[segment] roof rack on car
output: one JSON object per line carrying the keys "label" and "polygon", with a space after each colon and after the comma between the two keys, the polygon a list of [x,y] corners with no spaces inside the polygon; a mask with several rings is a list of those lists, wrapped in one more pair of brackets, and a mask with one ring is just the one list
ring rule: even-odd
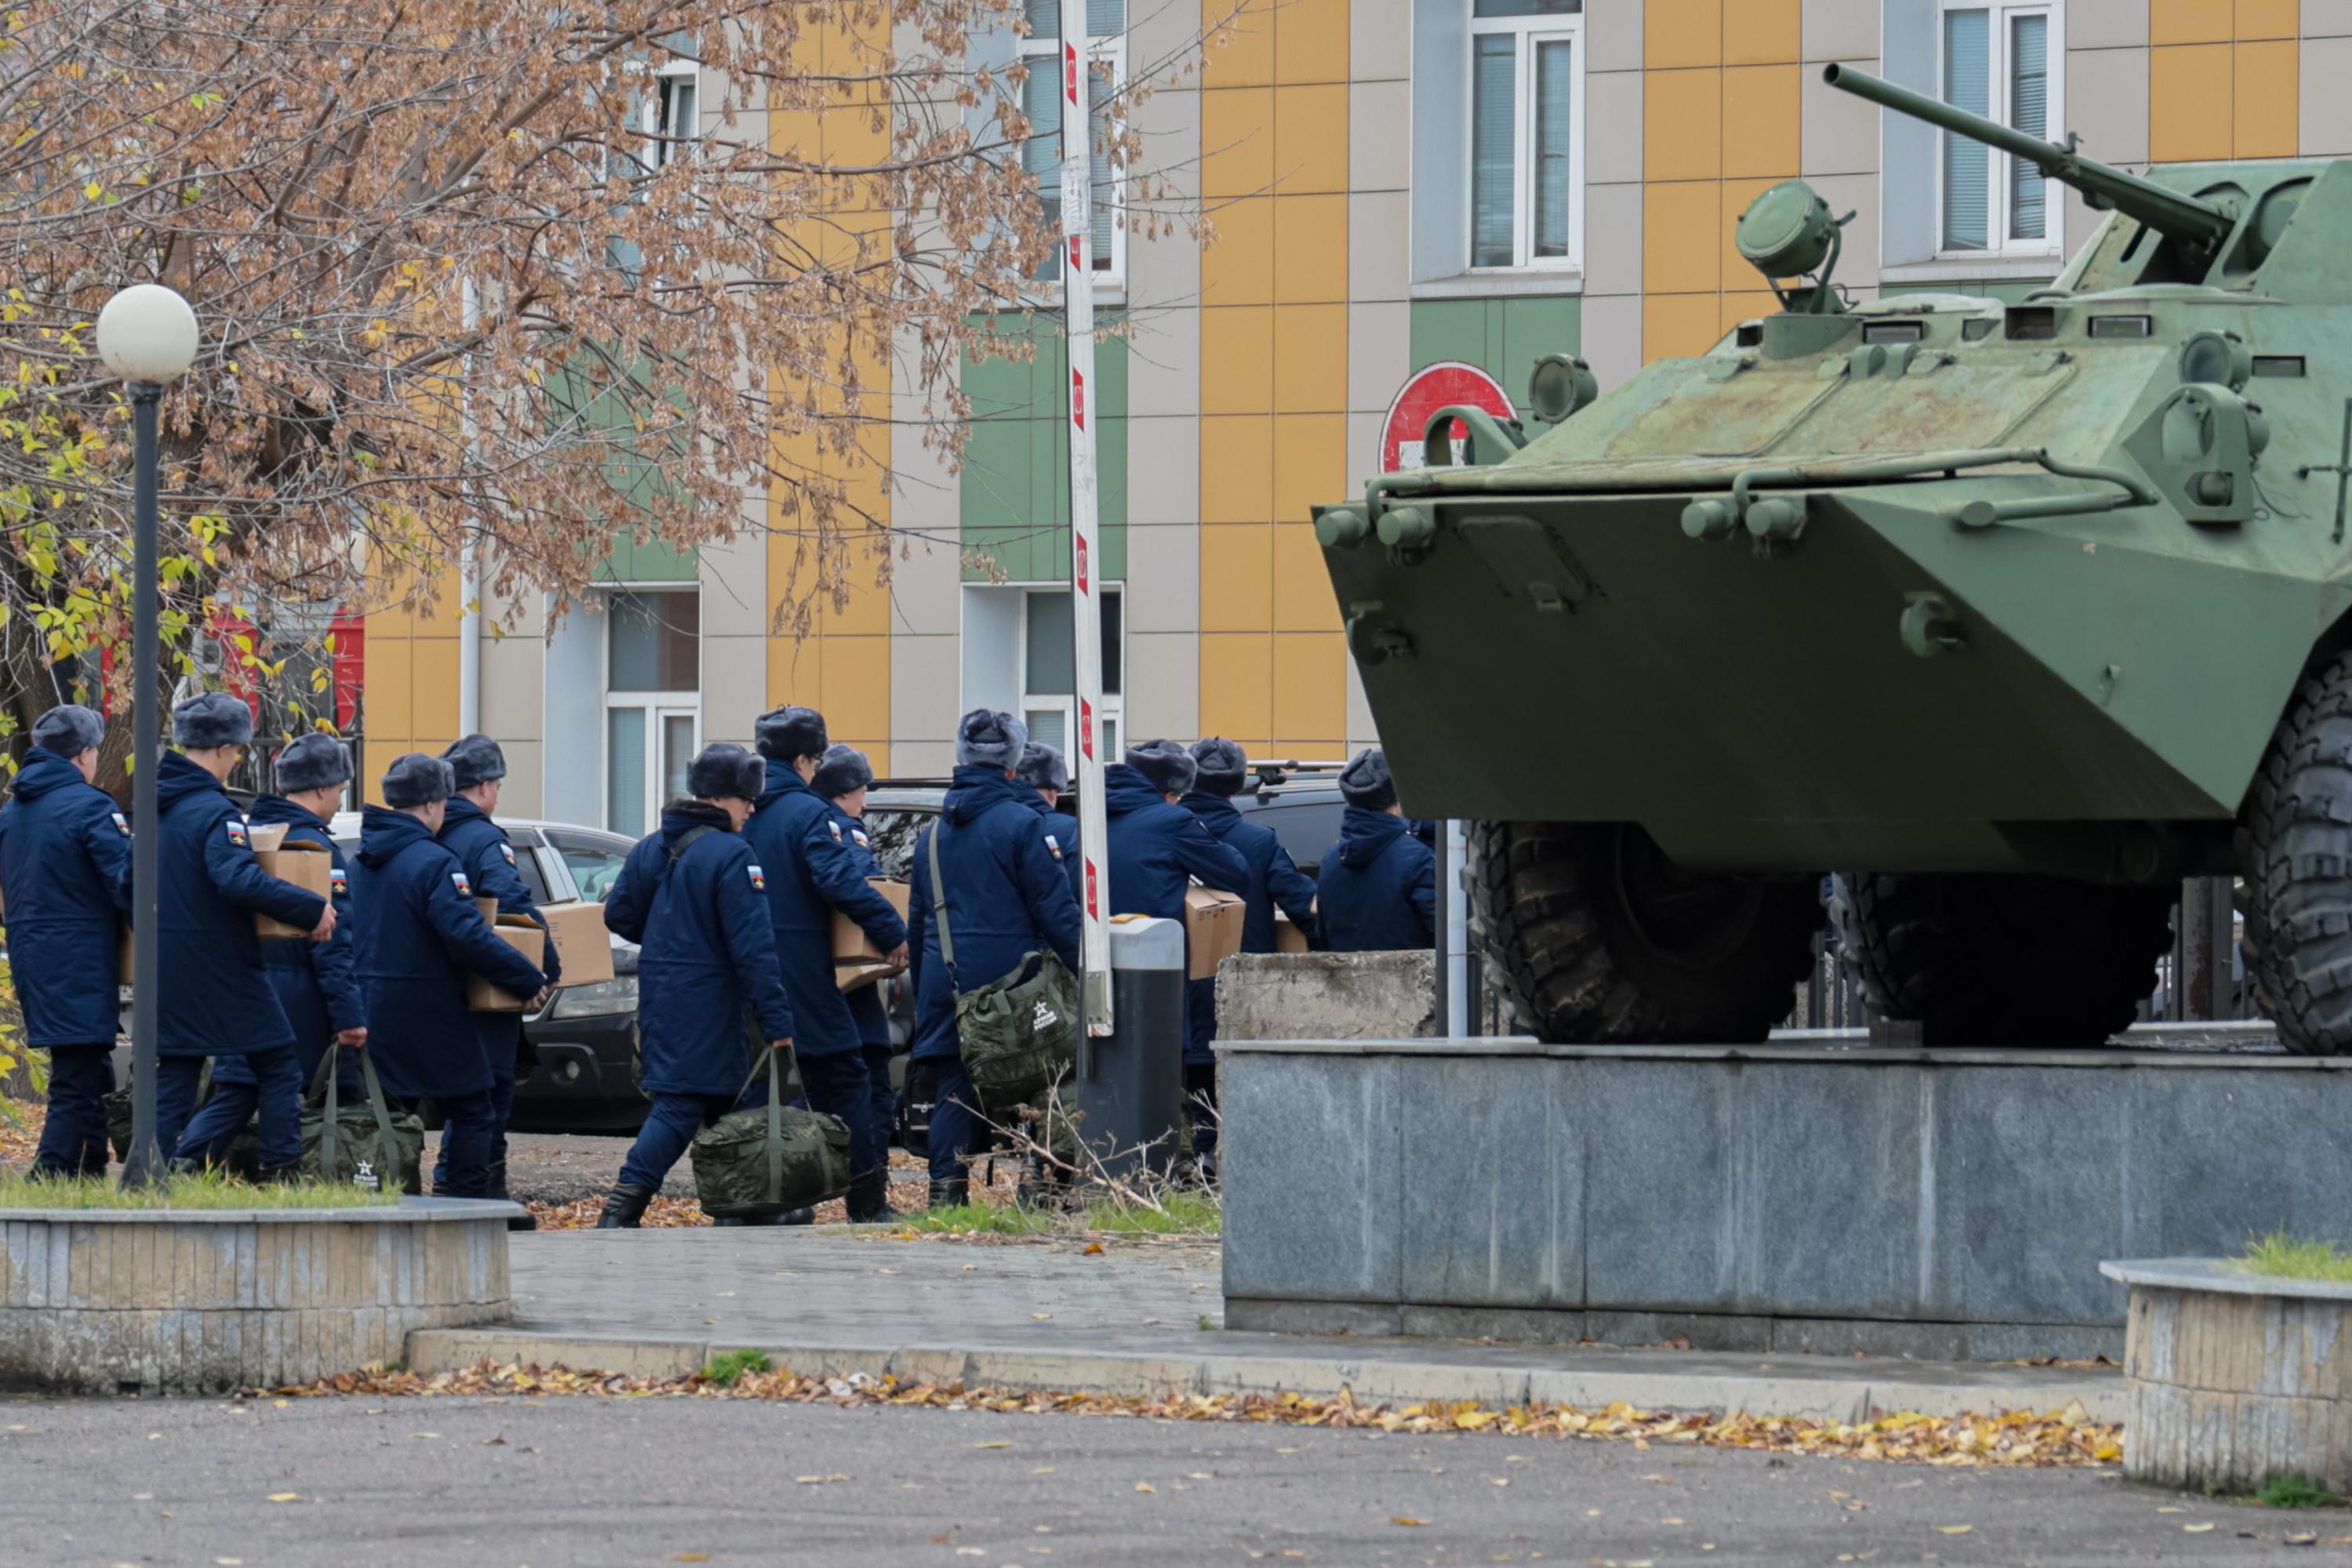
{"label": "roof rack on car", "polygon": [[1258,781],[1258,788],[1276,786],[1302,775],[1337,774],[1348,765],[1347,760],[1323,761],[1287,759],[1260,759],[1252,762],[1251,767]]}

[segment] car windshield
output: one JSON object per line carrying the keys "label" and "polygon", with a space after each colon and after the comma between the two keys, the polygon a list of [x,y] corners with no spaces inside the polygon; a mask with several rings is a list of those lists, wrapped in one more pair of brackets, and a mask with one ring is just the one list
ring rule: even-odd
{"label": "car windshield", "polygon": [[1301,869],[1312,875],[1325,854],[1339,837],[1344,802],[1335,798],[1287,798],[1278,794],[1262,797],[1244,795],[1234,801],[1251,820],[1274,830],[1280,844]]}
{"label": "car windshield", "polygon": [[546,830],[547,838],[562,858],[578,888],[581,900],[601,903],[606,900],[632,846],[621,837],[551,827]]}
{"label": "car windshield", "polygon": [[935,817],[935,810],[871,806],[863,819],[868,834],[870,846],[884,876],[900,880],[910,879],[912,856],[918,836]]}

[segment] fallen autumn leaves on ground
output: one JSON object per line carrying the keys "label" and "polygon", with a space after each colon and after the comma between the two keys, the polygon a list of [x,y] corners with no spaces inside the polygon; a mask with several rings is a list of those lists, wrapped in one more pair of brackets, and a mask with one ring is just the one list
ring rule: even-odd
{"label": "fallen autumn leaves on ground", "polygon": [[1131,1397],[1066,1392],[1023,1392],[925,1383],[901,1385],[894,1377],[799,1377],[787,1369],[744,1373],[724,1386],[698,1373],[673,1378],[648,1378],[486,1362],[460,1371],[426,1375],[403,1371],[369,1371],[271,1391],[279,1396],[559,1396],[742,1399],[1201,1422],[1255,1423],[1408,1434],[1483,1432],[1505,1436],[1688,1444],[1948,1466],[2037,1467],[2106,1465],[2122,1456],[2120,1426],[2089,1421],[2079,1403],[2059,1412],[1933,1417],[1905,1412],[1858,1424],[1744,1415],[1722,1416],[1639,1410],[1621,1401],[1593,1413],[1539,1404],[1497,1409],[1465,1401],[1389,1405],[1360,1404],[1345,1391],[1332,1399],[1290,1394]]}

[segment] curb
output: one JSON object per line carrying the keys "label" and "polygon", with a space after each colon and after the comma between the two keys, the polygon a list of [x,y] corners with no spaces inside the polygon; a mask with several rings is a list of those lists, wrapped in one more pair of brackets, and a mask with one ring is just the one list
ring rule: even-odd
{"label": "curb", "polygon": [[[1992,1366],[1922,1379],[1782,1373],[1766,1363],[1751,1373],[1681,1372],[1665,1365],[1511,1369],[1425,1361],[1248,1354],[1162,1357],[983,1347],[905,1346],[892,1348],[761,1344],[753,1346],[803,1376],[896,1378],[898,1382],[1098,1394],[1117,1397],[1290,1393],[1328,1399],[1348,1388],[1360,1402],[1391,1405],[1468,1399],[1495,1409],[1539,1403],[1592,1410],[1621,1401],[1641,1409],[1744,1414],[1855,1423],[1898,1409],[1937,1418],[2015,1409],[2056,1410],[2078,1400],[2095,1422],[2120,1423],[2127,1405],[2122,1378],[2108,1373],[2017,1375],[2025,1369]],[[413,1330],[406,1342],[406,1365],[421,1373],[454,1370],[483,1361],[573,1367],[640,1377],[680,1376],[701,1368],[714,1352],[739,1346],[698,1338],[594,1334],[494,1327]]]}

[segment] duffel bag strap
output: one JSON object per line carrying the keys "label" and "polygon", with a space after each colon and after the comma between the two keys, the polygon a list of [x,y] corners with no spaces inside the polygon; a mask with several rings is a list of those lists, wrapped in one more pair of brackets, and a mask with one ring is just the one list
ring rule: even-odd
{"label": "duffel bag strap", "polygon": [[[769,1059],[769,1089],[765,1148],[768,1171],[766,1191],[772,1202],[782,1203],[783,1185],[782,1085],[783,1074],[776,1069],[772,1059],[776,1053],[771,1048],[763,1053]],[[786,1047],[785,1055],[792,1055],[792,1047]]]}
{"label": "duffel bag strap", "polygon": [[929,866],[932,882],[932,899],[933,913],[939,927],[942,960],[948,969],[951,994],[961,990],[955,973],[955,963],[948,902],[940,861],[938,840],[943,822],[942,818],[934,822],[927,837]]}
{"label": "duffel bag strap", "polygon": [[388,1106],[370,1054],[363,1047],[357,1052],[360,1058],[363,1081],[371,1110],[382,1141],[381,1149],[383,1156],[389,1156],[396,1146],[396,1140]]}
{"label": "duffel bag strap", "polygon": [[320,1132],[319,1181],[331,1181],[336,1157],[339,1129],[339,1076],[335,1053],[341,1047],[331,1043],[322,1056],[311,1087],[314,1097],[320,1092],[320,1079],[323,1079],[324,1109]]}

